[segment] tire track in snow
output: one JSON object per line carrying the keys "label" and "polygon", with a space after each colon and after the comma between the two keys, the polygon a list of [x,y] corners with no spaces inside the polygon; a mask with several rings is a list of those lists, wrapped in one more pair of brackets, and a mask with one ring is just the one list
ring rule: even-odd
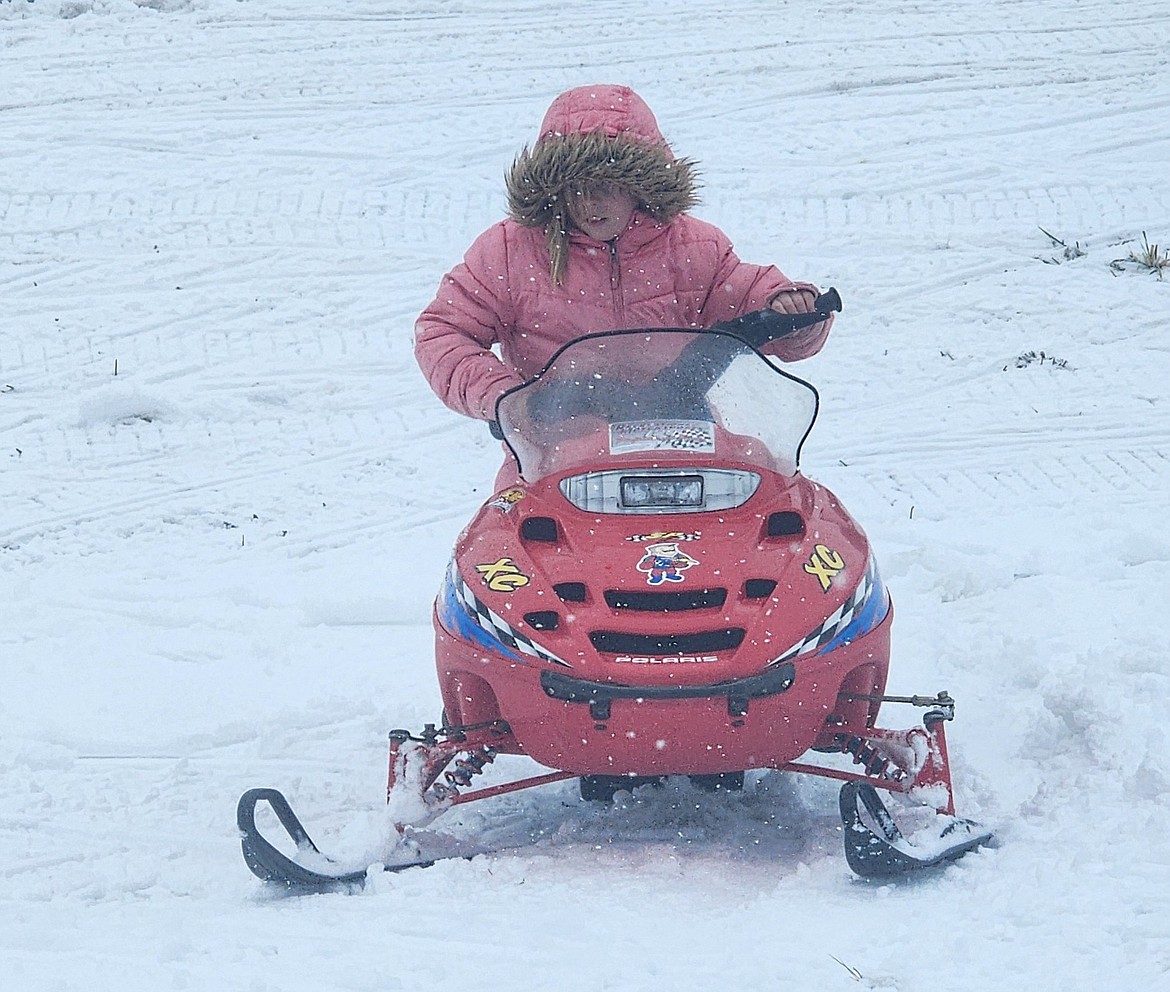
{"label": "tire track in snow", "polygon": [[[866,435],[866,450],[838,452],[838,465],[869,480],[880,491],[886,492],[891,503],[925,493],[947,502],[977,497],[983,502],[997,503],[1007,498],[1025,497],[1039,505],[1064,509],[1067,492],[1119,498],[1131,497],[1142,505],[1166,492],[1170,482],[1170,429],[1135,430],[1131,424],[1120,422],[1111,427],[1084,429],[1075,424],[1029,430],[986,427],[976,431],[912,437],[908,432]],[[898,465],[896,476],[886,465]],[[839,470],[827,464],[828,471],[835,473]]]}
{"label": "tire track in snow", "polygon": [[[59,431],[54,439],[39,433],[41,444],[31,444],[17,465],[10,455],[8,478],[25,480],[20,492],[37,493],[42,464],[51,478],[62,478],[61,461],[68,462],[77,481],[68,493],[53,493],[56,511],[36,514],[15,491],[6,499],[5,526],[0,532],[0,548],[12,551],[40,537],[66,530],[128,528],[219,521],[247,506],[265,510],[271,520],[301,519],[321,475],[333,479],[333,490],[343,497],[345,477],[369,473],[366,467],[386,461],[393,468],[391,417],[368,413],[281,419],[283,436],[294,439],[285,451],[257,447],[253,438],[272,436],[272,425],[259,422],[228,425],[212,422],[177,425],[163,423],[84,431]],[[313,536],[284,541],[289,554],[345,545],[370,532],[406,533],[466,517],[469,505],[461,489],[437,497],[433,491],[409,495],[405,482],[419,467],[405,465],[393,471],[399,489],[387,511],[371,519],[333,528],[301,525],[296,528]],[[408,444],[442,443],[457,449],[467,436],[463,423],[430,419],[413,431]],[[180,481],[175,468],[192,469],[207,469],[200,481]],[[383,439],[369,444],[371,436]]]}
{"label": "tire track in snow", "polygon": [[[453,227],[477,231],[502,217],[502,204],[493,196],[446,191],[386,191],[336,194],[319,191],[280,198],[261,190],[180,200],[169,190],[136,192],[28,194],[0,194],[0,243],[13,255],[36,260],[0,279],[15,301],[30,294],[32,281],[50,283],[64,275],[43,258],[57,251],[135,249],[144,255],[210,247],[243,249],[255,253],[253,265],[270,250],[327,249],[374,250],[403,249],[403,231],[410,231],[411,246],[447,247],[454,243]],[[1170,218],[1170,191],[1165,183],[1135,184],[1123,187],[1090,184],[955,192],[912,189],[829,196],[770,196],[768,206],[782,224],[816,225],[835,232],[856,228],[908,231],[916,237],[985,231],[989,225],[1062,225],[1077,232]],[[708,197],[702,214],[722,218],[754,215],[759,209],[758,199],[719,194]],[[89,261],[69,263],[74,273],[99,263]],[[208,277],[223,278],[223,269],[207,272]],[[58,218],[71,217],[66,226]]]}

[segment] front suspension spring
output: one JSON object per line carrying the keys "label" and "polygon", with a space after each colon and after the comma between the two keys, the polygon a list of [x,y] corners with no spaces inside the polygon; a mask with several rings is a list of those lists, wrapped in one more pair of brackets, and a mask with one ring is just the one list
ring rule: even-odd
{"label": "front suspension spring", "polygon": [[855,763],[863,766],[867,775],[876,778],[884,778],[898,783],[907,777],[907,772],[899,766],[885,757],[863,737],[837,734],[834,741],[840,748],[842,752],[850,755]]}
{"label": "front suspension spring", "polygon": [[494,761],[497,753],[493,748],[485,746],[454,762],[454,767],[444,773],[445,780],[453,786],[464,787],[469,785],[473,777],[483,772],[484,767]]}

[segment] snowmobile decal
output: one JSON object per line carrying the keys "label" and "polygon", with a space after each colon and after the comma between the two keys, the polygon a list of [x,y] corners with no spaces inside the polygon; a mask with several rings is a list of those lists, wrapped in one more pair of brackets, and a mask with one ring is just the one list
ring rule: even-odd
{"label": "snowmobile decal", "polygon": [[816,577],[820,584],[823,592],[827,593],[830,589],[832,579],[844,569],[846,563],[841,555],[823,544],[817,544],[808,562],[804,564],[803,568],[805,572]]}
{"label": "snowmobile decal", "polygon": [[683,582],[685,577],[682,572],[700,562],[680,550],[677,541],[647,545],[643,556],[636,566],[637,571],[647,574],[647,583],[654,586],[667,582]]}
{"label": "snowmobile decal", "polygon": [[506,514],[511,512],[514,506],[526,496],[525,490],[518,488],[510,488],[500,493],[487,503],[488,507],[495,508]]}
{"label": "snowmobile decal", "polygon": [[864,575],[854,591],[838,609],[831,614],[822,624],[803,639],[792,646],[770,664],[774,665],[813,652],[825,654],[847,644],[878,626],[885,618],[889,609],[889,599],[871,555]]}
{"label": "snowmobile decal", "polygon": [[681,450],[710,453],[715,451],[714,424],[706,421],[688,420],[655,420],[634,422],[612,423],[609,427],[609,446],[611,454],[619,454],[657,450]]}
{"label": "snowmobile decal", "polygon": [[487,650],[497,652],[515,661],[527,664],[526,656],[570,667],[565,661],[539,645],[526,635],[513,627],[481,601],[462,577],[452,560],[438,600],[439,619],[445,628],[458,636]]}
{"label": "snowmobile decal", "polygon": [[482,577],[484,583],[494,592],[511,592],[528,584],[530,580],[514,563],[510,557],[503,557],[492,563],[477,564],[475,567]]}
{"label": "snowmobile decal", "polygon": [[646,656],[619,655],[613,658],[613,663],[618,664],[653,665],[672,664],[719,663],[719,657],[715,655]]}
{"label": "snowmobile decal", "polygon": [[646,534],[629,536],[624,540],[639,543],[658,542],[669,540],[674,541],[698,541],[702,535],[700,531],[691,532],[671,531],[673,532],[659,531]]}

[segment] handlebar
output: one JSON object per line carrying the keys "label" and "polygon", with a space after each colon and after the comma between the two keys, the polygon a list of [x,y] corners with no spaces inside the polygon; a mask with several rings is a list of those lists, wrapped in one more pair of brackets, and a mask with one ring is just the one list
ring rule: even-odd
{"label": "handlebar", "polygon": [[838,291],[832,287],[815,298],[813,311],[795,314],[780,313],[767,307],[712,326],[711,330],[732,334],[757,349],[770,342],[781,339],[799,330],[827,319],[834,313],[842,311],[842,302]]}

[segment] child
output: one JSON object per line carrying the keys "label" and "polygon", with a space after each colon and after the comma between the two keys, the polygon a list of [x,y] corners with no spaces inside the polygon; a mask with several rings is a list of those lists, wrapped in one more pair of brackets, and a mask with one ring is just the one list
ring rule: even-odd
{"label": "child", "polygon": [[[776,268],[740,262],[723,232],[685,212],[697,203],[694,162],[675,158],[647,104],[627,86],[600,85],[574,88],[556,98],[545,115],[536,144],[522,151],[506,179],[511,216],[483,232],[444,280],[435,299],[418,318],[415,329],[415,355],[432,388],[447,406],[467,416],[491,421],[499,395],[539,372],[560,346],[584,334],[615,329],[653,327],[702,328],[766,306],[784,313],[810,313],[817,291],[810,283],[794,283]],[[815,355],[827,338],[831,318],[768,345],[764,350],[788,362]]]}

